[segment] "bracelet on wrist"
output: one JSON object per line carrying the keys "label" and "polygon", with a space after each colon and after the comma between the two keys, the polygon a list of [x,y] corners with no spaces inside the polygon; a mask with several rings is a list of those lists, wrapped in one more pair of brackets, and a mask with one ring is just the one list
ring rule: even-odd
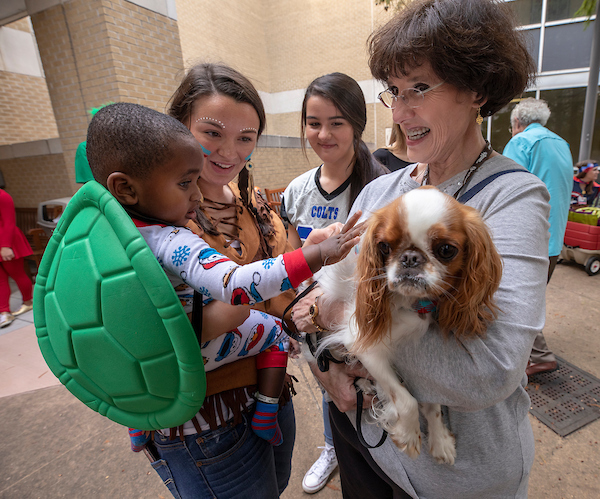
{"label": "bracelet on wrist", "polygon": [[254,395],[254,398],[258,401],[269,404],[278,404],[279,402],[279,398],[271,397],[266,396],[257,391]]}
{"label": "bracelet on wrist", "polygon": [[329,330],[320,326],[317,322],[317,318],[319,314],[318,299],[322,294],[316,297],[314,303],[310,306],[309,311],[309,316],[311,321],[313,325],[319,332],[324,333],[329,332]]}

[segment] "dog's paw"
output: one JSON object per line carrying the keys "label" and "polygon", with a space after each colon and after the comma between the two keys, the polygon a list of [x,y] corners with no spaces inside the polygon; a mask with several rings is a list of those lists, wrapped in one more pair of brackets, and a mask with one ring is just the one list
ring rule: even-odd
{"label": "dog's paw", "polygon": [[389,434],[392,440],[397,447],[411,458],[416,459],[420,454],[422,442],[420,431],[411,431],[407,433],[403,432],[397,432],[393,434]]}
{"label": "dog's paw", "polygon": [[456,453],[455,438],[445,426],[443,432],[437,432],[436,436],[429,435],[430,455],[439,463],[452,465],[455,463]]}
{"label": "dog's paw", "polygon": [[366,395],[376,395],[377,391],[372,381],[366,378],[358,378],[355,383],[356,387],[362,391]]}
{"label": "dog's paw", "polygon": [[419,456],[421,449],[422,441],[419,422],[418,412],[414,415],[407,415],[409,416],[397,420],[395,424],[388,430],[389,435],[396,446],[410,457],[414,459]]}

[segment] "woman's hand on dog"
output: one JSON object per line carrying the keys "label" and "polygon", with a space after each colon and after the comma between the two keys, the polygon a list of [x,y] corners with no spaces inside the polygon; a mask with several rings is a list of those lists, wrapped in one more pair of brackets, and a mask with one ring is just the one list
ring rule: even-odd
{"label": "woman's hand on dog", "polygon": [[[341,412],[345,412],[356,409],[357,400],[355,382],[356,378],[365,378],[369,377],[369,373],[362,366],[358,367],[356,366],[352,367],[346,364],[329,363],[329,370],[325,372],[321,372],[318,368],[315,363],[309,363],[312,371],[329,395],[336,406]],[[373,398],[371,395],[364,394],[363,407],[369,407]]]}

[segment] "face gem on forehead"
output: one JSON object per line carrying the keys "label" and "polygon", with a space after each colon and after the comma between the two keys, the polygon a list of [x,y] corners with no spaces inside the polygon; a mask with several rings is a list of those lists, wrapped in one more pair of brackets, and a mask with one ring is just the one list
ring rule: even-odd
{"label": "face gem on forehead", "polygon": [[196,120],[196,122],[203,121],[211,121],[219,124],[224,130],[225,126],[224,123],[221,121],[213,118],[205,117],[201,117]]}

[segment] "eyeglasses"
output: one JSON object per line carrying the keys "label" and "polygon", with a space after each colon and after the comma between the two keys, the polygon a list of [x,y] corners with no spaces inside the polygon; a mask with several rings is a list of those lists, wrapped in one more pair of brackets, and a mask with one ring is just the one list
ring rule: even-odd
{"label": "eyeglasses", "polygon": [[439,87],[445,83],[441,82],[423,91],[416,88],[407,88],[403,90],[396,96],[390,88],[389,88],[379,93],[378,98],[385,107],[392,109],[394,109],[399,98],[401,98],[405,105],[411,108],[417,108],[421,106],[424,100],[424,94]]}

